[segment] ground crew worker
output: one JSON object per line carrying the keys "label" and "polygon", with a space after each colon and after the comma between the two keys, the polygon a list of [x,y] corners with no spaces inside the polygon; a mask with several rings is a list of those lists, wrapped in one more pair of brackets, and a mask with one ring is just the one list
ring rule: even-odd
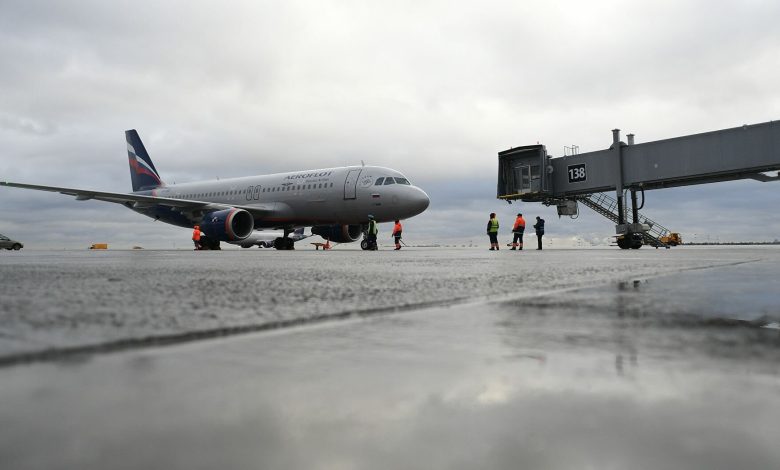
{"label": "ground crew worker", "polygon": [[369,215],[368,234],[367,238],[369,246],[369,250],[378,250],[377,243],[378,227],[373,215]]}
{"label": "ground crew worker", "polygon": [[395,245],[395,250],[400,250],[401,248],[401,243],[400,245],[402,233],[402,225],[399,220],[395,220],[395,223],[392,234],[392,237],[394,237]]}
{"label": "ground crew worker", "polygon": [[201,242],[200,244],[201,237],[201,233],[200,229],[198,225],[195,225],[193,230],[192,237],[193,243],[194,241],[195,250],[200,250],[201,248]]}
{"label": "ground crew worker", "polygon": [[536,224],[533,226],[535,230],[538,241],[538,246],[537,250],[542,250],[542,238],[544,234],[544,227],[545,221],[537,215],[536,220]]}
{"label": "ground crew worker", "polygon": [[487,225],[487,234],[489,237],[491,245],[490,251],[499,250],[499,246],[497,238],[497,234],[499,229],[499,223],[496,217],[496,213],[490,213],[490,218]]}
{"label": "ground crew worker", "polygon": [[512,231],[514,235],[511,250],[517,250],[515,249],[523,250],[523,236],[526,224],[524,219],[522,213],[518,213]]}

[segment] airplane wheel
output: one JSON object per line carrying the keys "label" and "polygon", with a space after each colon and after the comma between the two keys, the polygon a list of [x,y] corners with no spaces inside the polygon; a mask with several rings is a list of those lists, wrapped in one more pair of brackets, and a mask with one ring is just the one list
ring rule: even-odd
{"label": "airplane wheel", "polygon": [[294,242],[291,238],[280,237],[274,240],[274,248],[278,250],[294,250]]}
{"label": "airplane wheel", "polygon": [[364,239],[360,242],[361,249],[365,250],[369,250],[369,245],[368,240]]}

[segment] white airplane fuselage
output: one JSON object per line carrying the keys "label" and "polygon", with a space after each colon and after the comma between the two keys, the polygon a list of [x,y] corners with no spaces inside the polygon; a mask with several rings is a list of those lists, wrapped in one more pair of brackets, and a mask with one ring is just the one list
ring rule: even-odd
{"label": "white airplane fuselage", "polygon": [[[133,194],[175,199],[193,200],[249,208],[254,207],[270,212],[270,217],[254,218],[255,229],[266,229],[300,227],[319,225],[348,225],[365,223],[372,214],[377,222],[386,222],[413,217],[424,211],[429,206],[429,198],[423,190],[410,184],[400,172],[387,168],[372,166],[354,166],[215,180],[165,186],[147,191],[138,191]],[[140,213],[175,225],[190,227],[192,222],[167,206],[130,207]],[[392,184],[384,184],[388,178],[392,178]],[[376,184],[380,177],[382,184]]]}

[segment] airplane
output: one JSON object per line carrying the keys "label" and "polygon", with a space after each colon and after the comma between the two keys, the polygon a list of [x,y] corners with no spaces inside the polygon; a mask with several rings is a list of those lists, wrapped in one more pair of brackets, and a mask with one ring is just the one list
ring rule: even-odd
{"label": "airplane", "polygon": [[296,228],[311,227],[312,233],[337,243],[354,242],[364,236],[370,214],[378,223],[413,217],[423,212],[430,204],[429,196],[397,170],[375,166],[350,166],[166,185],[161,178],[135,129],[125,132],[133,193],[121,193],[0,181],[1,186],[47,191],[73,196],[78,200],[98,200],[116,203],[159,221],[182,227],[199,226],[211,248],[218,247],[220,241],[239,242],[250,237],[254,230],[273,229],[283,231],[283,236],[274,239],[274,247],[279,250],[293,250],[295,240],[289,236]]}

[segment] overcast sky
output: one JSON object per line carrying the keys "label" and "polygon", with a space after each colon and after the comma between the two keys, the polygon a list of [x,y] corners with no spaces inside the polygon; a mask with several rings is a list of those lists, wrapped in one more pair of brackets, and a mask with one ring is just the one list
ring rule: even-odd
{"label": "overcast sky", "polygon": [[[614,224],[582,206],[579,219],[558,218],[553,209],[536,204],[510,205],[495,199],[497,152],[515,146],[542,143],[554,157],[563,155],[563,146],[577,144],[582,152],[608,148],[613,127],[636,134],[636,143],[780,119],[780,2],[752,0],[713,3],[708,1],[393,1],[256,1],[93,1],[0,1],[0,180],[130,192],[124,129],[137,128],[163,179],[168,183],[365,163],[396,168],[429,193],[431,208],[405,224],[406,241],[487,244],[484,229],[489,211],[498,212],[506,233],[519,207],[527,216],[543,215],[554,247],[604,240],[614,233]],[[26,242],[29,247],[84,247],[93,242],[110,242],[114,247],[188,247],[190,230],[161,224],[113,204],[18,189],[0,188],[0,232]],[[780,237],[780,183],[741,181],[647,192],[644,214],[694,241],[772,240]],[[380,228],[389,238],[390,226]]]}

